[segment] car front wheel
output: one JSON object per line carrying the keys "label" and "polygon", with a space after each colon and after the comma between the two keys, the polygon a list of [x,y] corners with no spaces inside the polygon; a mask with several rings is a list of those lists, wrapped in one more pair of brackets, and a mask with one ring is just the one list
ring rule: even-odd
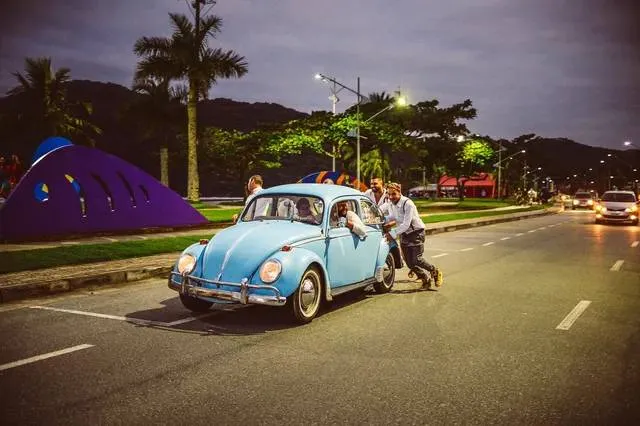
{"label": "car front wheel", "polygon": [[193,312],[204,312],[208,311],[213,304],[212,302],[205,301],[191,296],[185,295],[180,294],[179,296],[181,301],[185,308],[186,308]]}
{"label": "car front wheel", "polygon": [[291,297],[291,307],[293,316],[296,321],[302,324],[310,323],[319,311],[322,291],[322,280],[318,271],[314,268],[308,268],[303,275],[297,290]]}
{"label": "car front wheel", "polygon": [[374,288],[377,293],[388,293],[392,288],[394,284],[395,280],[395,262],[392,254],[389,253],[386,259],[383,272],[383,281],[374,283]]}

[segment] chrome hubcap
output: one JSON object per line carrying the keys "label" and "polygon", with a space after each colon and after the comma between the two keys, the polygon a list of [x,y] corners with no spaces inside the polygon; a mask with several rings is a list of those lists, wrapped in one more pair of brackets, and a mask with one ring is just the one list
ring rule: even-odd
{"label": "chrome hubcap", "polygon": [[318,303],[319,287],[319,283],[315,280],[313,276],[307,276],[301,284],[300,299],[300,304],[302,309],[305,314],[309,314],[313,313]]}

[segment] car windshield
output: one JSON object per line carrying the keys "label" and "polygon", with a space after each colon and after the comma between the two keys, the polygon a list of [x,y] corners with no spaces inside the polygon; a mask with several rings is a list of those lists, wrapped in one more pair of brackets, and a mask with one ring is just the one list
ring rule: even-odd
{"label": "car windshield", "polygon": [[314,225],[318,225],[322,223],[324,208],[324,204],[321,199],[313,196],[282,194],[273,194],[254,197],[246,208],[242,217],[242,221],[275,220],[291,220]]}
{"label": "car windshield", "polygon": [[636,200],[634,194],[628,193],[615,193],[611,192],[609,193],[605,193],[602,197],[602,201],[621,202],[635,202]]}
{"label": "car windshield", "polygon": [[591,199],[592,197],[593,196],[589,193],[576,193],[575,196],[576,199]]}

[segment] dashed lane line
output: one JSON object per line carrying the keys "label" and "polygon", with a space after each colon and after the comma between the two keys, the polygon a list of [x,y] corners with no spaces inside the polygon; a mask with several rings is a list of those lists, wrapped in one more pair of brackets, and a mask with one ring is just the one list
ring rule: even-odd
{"label": "dashed lane line", "polygon": [[450,253],[443,253],[436,255],[430,257],[434,258],[437,258],[446,256]]}
{"label": "dashed lane line", "polygon": [[24,359],[5,364],[0,365],[0,371],[6,370],[20,366],[32,363],[50,358],[59,356],[63,355],[77,351],[89,348],[94,347],[94,345],[88,344],[79,345],[52,352],[47,353]]}
{"label": "dashed lane line", "polygon": [[561,330],[569,330],[573,324],[578,318],[587,308],[591,303],[591,301],[583,300],[578,303],[574,308],[556,327],[556,329]]}
{"label": "dashed lane line", "polygon": [[146,326],[153,325],[157,326],[170,327],[183,324],[216,314],[217,311],[208,312],[197,316],[189,317],[171,322],[165,322],[148,320],[112,315],[96,313],[91,312],[65,309],[42,306],[30,306],[31,309],[38,309],[87,316],[99,318],[115,320],[127,322],[138,325]]}
{"label": "dashed lane line", "polygon": [[610,269],[610,271],[616,272],[620,271],[621,268],[624,263],[624,260],[617,260],[614,264]]}
{"label": "dashed lane line", "polygon": [[470,251],[474,249],[474,248],[471,247],[469,248],[462,249],[459,251],[463,252]]}
{"label": "dashed lane line", "polygon": [[515,235],[517,237],[522,236],[525,234],[523,233],[519,233]]}
{"label": "dashed lane line", "polygon": [[511,239],[511,237],[505,237],[501,238],[501,241],[505,241]]}
{"label": "dashed lane line", "polygon": [[489,242],[482,244],[482,246],[489,246],[495,244],[495,242]]}
{"label": "dashed lane line", "polygon": [[635,241],[631,244],[631,248],[635,248],[638,247],[638,246],[640,243],[639,241]]}

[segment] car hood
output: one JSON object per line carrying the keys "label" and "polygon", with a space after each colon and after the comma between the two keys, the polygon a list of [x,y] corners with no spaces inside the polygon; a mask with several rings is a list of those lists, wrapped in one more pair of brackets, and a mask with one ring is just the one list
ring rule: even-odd
{"label": "car hood", "polygon": [[629,208],[635,205],[635,203],[633,202],[623,202],[605,201],[601,201],[600,204],[608,209],[617,210],[623,210],[627,208]]}
{"label": "car hood", "polygon": [[266,221],[241,223],[226,229],[216,234],[210,241],[203,255],[203,276],[208,279],[219,280],[230,282],[239,282],[243,278],[249,278],[266,259],[276,251],[287,245],[307,239],[322,236],[321,227],[296,222],[277,220],[264,220]]}

